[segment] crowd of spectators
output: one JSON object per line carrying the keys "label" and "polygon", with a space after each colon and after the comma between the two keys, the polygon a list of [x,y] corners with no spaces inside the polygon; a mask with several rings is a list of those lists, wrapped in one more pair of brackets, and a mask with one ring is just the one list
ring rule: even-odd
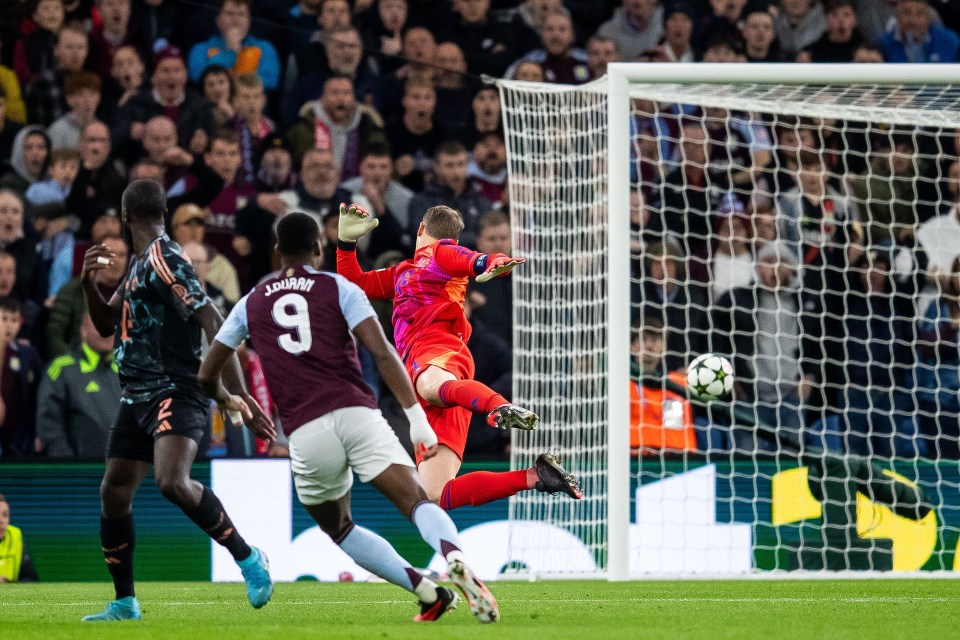
{"label": "crowd of spectators", "polygon": [[[314,0],[10,0],[0,5],[0,454],[4,457],[88,457],[98,450],[117,396],[110,349],[90,331],[77,275],[80,257],[91,243],[107,243],[118,257],[129,253],[118,218],[120,193],[132,178],[161,182],[169,198],[169,235],[181,243],[216,304],[226,313],[243,292],[274,268],[272,229],[277,218],[295,209],[314,215],[328,239],[335,239],[338,203],[352,200],[376,213],[381,225],[360,245],[360,261],[369,269],[410,257],[420,216],[431,205],[446,204],[462,212],[466,225],[462,243],[481,250],[509,252],[511,238],[504,137],[498,92],[481,75],[577,85],[602,76],[609,61],[644,61],[949,62],[957,59],[960,10],[950,0],[831,0],[824,5],[814,0]],[[777,153],[754,142],[748,129],[734,135],[714,113],[698,123],[677,121],[685,141],[673,151],[698,162],[674,163],[662,186],[637,193],[638,225],[646,207],[697,209],[665,226],[687,238],[706,237],[713,224],[708,183],[734,189],[756,183],[759,169],[778,161]],[[736,199],[723,204],[731,222],[717,227],[724,239],[714,261],[712,295],[719,300],[726,289],[758,286],[753,275],[755,240],[772,228],[792,254],[811,241],[805,168],[792,195],[790,170],[776,173],[783,199],[764,208]],[[713,252],[713,246],[679,246],[652,231],[638,236],[652,280],[641,285],[637,300],[655,300],[664,314],[666,365],[673,370],[690,315],[676,312],[678,297],[703,310],[699,323],[722,322],[696,303],[702,291],[677,275],[699,276],[688,251]],[[510,392],[511,284],[507,278],[471,288],[468,300],[478,375],[501,392]],[[957,328],[954,279],[917,329],[942,341],[924,356],[940,363]],[[508,441],[481,426],[471,436],[471,451],[503,456]],[[732,294],[726,319],[768,311],[767,303]],[[231,446],[231,427],[214,422],[210,451],[250,450],[250,442]],[[256,355],[252,350],[243,358],[254,393],[270,407]],[[957,378],[932,365],[916,374],[942,394]],[[746,149],[740,174],[729,173],[718,155],[732,143]],[[100,272],[98,284],[108,298],[124,275],[121,266]],[[872,305],[869,277],[852,297],[835,303]],[[897,189],[898,181],[869,179],[849,189]],[[896,208],[876,214],[877,230],[908,213]],[[324,268],[335,267],[330,242]],[[714,337],[703,335],[696,348],[707,348]],[[819,204],[837,185],[825,183]],[[822,161],[816,152],[802,167]],[[758,325],[780,319],[756,316]],[[759,385],[755,397],[774,392]],[[380,396],[389,416],[391,398]]]}

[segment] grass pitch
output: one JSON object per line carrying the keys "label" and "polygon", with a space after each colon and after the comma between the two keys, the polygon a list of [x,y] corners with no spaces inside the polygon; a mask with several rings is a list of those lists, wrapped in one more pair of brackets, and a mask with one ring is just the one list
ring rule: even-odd
{"label": "grass pitch", "polygon": [[283,640],[333,638],[396,639],[448,638],[542,640],[561,638],[568,640],[718,638],[756,639],[769,638],[879,639],[883,638],[960,637],[960,580],[771,581],[726,582],[503,582],[490,584],[501,605],[502,621],[493,625],[480,625],[473,619],[465,603],[436,623],[414,623],[410,620],[417,610],[412,596],[388,584],[278,583],[272,601],[259,612],[248,607],[241,584],[175,583],[141,583],[137,588],[145,619],[134,623],[79,623],[81,616],[100,610],[113,593],[109,584],[72,583],[68,584],[0,585],[0,637],[20,640],[89,638],[106,639],[156,638],[166,640],[272,638]]}

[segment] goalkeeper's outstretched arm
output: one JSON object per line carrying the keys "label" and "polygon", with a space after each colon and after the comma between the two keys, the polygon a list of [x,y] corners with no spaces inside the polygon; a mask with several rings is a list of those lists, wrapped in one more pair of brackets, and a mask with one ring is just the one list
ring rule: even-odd
{"label": "goalkeeper's outstretched arm", "polygon": [[504,254],[498,253],[487,254],[476,252],[456,244],[441,244],[437,249],[435,255],[436,262],[445,272],[455,277],[471,277],[476,276],[478,282],[484,282],[494,277],[505,276],[514,268],[526,260],[522,258],[512,258]]}
{"label": "goalkeeper's outstretched arm", "polygon": [[337,263],[336,268],[338,273],[360,287],[370,299],[391,299],[394,295],[394,283],[395,267],[369,272],[363,272],[356,255],[357,240],[378,226],[378,221],[361,208],[353,204],[348,206],[342,203],[340,209],[338,236]]}

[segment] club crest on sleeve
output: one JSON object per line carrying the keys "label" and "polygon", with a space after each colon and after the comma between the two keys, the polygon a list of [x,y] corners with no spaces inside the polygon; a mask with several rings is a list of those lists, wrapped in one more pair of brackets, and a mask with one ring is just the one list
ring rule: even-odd
{"label": "club crest on sleeve", "polygon": [[182,301],[186,305],[191,305],[195,302],[194,298],[190,295],[185,287],[178,283],[173,285],[172,285],[171,289],[174,295]]}

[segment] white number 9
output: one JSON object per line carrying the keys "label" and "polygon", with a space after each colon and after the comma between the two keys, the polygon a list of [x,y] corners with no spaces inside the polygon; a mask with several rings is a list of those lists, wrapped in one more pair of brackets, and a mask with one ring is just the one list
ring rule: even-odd
{"label": "white number 9", "polygon": [[[309,351],[312,345],[312,334],[310,330],[310,321],[308,304],[303,296],[295,293],[288,293],[277,299],[273,306],[272,316],[276,324],[284,328],[294,330],[296,335],[285,334],[281,335],[278,340],[280,346],[286,351],[294,355],[299,355]],[[289,307],[293,307],[293,314],[288,311]]]}

